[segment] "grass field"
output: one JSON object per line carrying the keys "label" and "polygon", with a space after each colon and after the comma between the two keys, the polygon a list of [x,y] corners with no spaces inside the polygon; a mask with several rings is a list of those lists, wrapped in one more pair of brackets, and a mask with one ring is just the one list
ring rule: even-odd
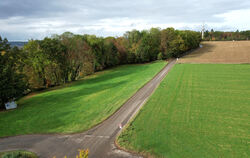
{"label": "grass field", "polygon": [[43,133],[68,133],[84,131],[104,120],[113,113],[132,95],[166,65],[166,61],[160,61],[149,64],[133,65],[126,65],[97,73],[83,80],[75,82],[67,87],[38,94],[31,97],[26,97],[18,101],[18,109],[5,112],[0,112],[0,137],[7,136],[24,134]]}
{"label": "grass field", "polygon": [[135,119],[119,137],[117,142],[123,147],[147,155],[158,157],[181,158],[250,158],[250,64],[176,64],[173,68],[162,82],[159,87],[140,112]]}
{"label": "grass field", "polygon": [[211,42],[202,42],[203,47],[194,51],[194,52],[183,57],[177,62],[181,63],[250,63],[250,51],[249,53],[250,47],[250,41],[222,41],[215,41]]}

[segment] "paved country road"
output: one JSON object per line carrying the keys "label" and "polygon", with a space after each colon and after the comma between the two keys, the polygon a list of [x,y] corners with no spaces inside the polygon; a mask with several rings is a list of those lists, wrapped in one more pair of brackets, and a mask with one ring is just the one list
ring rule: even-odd
{"label": "paved country road", "polygon": [[53,158],[54,155],[58,158],[64,158],[65,155],[70,158],[74,158],[77,154],[79,149],[89,149],[89,158],[108,158],[139,157],[138,155],[134,155],[118,149],[114,144],[115,139],[121,130],[119,126],[120,124],[123,126],[128,123],[130,119],[134,116],[147,100],[158,86],[162,80],[173,66],[176,62],[176,60],[172,60],[150,81],[139,90],[130,98],[128,99],[120,109],[103,122],[95,127],[85,132],[77,134],[59,135],[60,134],[37,135],[25,135],[2,138],[0,138],[0,151],[3,151],[21,149],[26,150],[34,152],[41,158]]}

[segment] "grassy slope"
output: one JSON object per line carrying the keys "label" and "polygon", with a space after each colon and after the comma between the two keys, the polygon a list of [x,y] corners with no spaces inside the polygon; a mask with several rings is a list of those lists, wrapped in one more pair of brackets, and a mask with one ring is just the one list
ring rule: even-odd
{"label": "grassy slope", "polygon": [[100,72],[81,81],[76,82],[67,87],[39,94],[27,99],[27,97],[18,101],[19,108],[15,110],[6,112],[0,112],[0,136],[5,136],[36,133],[64,133],[79,132],[87,129],[102,121],[109,116],[115,111],[132,95],[166,65],[166,62],[160,61],[149,64],[135,65],[126,65]]}
{"label": "grassy slope", "polygon": [[212,158],[221,157],[229,158],[232,157],[237,158],[250,157],[250,77],[250,65],[195,64],[176,64],[147,103],[143,108],[139,114],[131,124],[121,135],[118,139],[120,145],[129,149],[141,152],[145,151],[158,157],[182,158],[204,158],[208,157]]}

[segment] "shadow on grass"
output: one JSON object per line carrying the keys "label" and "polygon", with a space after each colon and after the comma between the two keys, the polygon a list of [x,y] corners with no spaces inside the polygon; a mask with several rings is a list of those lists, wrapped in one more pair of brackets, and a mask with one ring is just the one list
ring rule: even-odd
{"label": "shadow on grass", "polygon": [[[145,64],[140,64],[128,65],[123,65],[97,72],[89,76],[86,76],[86,78],[82,78],[82,79],[70,82],[63,85],[57,86],[42,90],[38,91],[35,91],[20,99],[30,99],[30,98],[39,94],[53,91],[58,90],[60,90],[64,88],[72,87],[76,87],[83,84],[89,84],[87,85],[95,84],[98,82],[104,82],[111,79],[122,77],[128,75],[130,75],[139,71],[142,71],[148,69],[149,65]],[[139,69],[137,66],[141,66],[140,65],[144,67]],[[91,77],[93,76],[97,74],[97,75],[99,76]],[[104,73],[102,74],[98,74],[99,72]],[[135,68],[136,66],[137,68]]]}
{"label": "shadow on grass", "polygon": [[[143,71],[149,68],[150,65],[145,64],[141,67],[137,67],[137,65],[129,66],[125,65],[121,67],[115,68],[109,72],[99,75],[99,76],[88,79],[81,80],[74,83],[70,86],[64,87],[51,91],[47,91],[36,96],[30,98],[24,99],[19,102],[19,107],[17,110],[21,108],[38,105],[40,105],[47,104],[45,105],[51,104],[52,106],[56,106],[62,104],[64,105],[67,104],[67,106],[71,106],[80,98],[78,97],[89,95],[120,86],[129,82],[130,79],[128,78],[124,80],[120,80],[111,81],[112,79],[116,79],[121,78],[128,75],[131,75],[140,71]],[[64,91],[62,90],[65,88],[69,88],[68,90]]]}
{"label": "shadow on grass", "polygon": [[140,65],[123,65],[119,67],[115,68],[112,70],[106,70],[112,72],[105,73],[93,78],[87,79],[83,79],[83,80],[78,82],[71,86],[78,86],[80,84],[95,84],[99,82],[104,82],[111,79],[125,77],[123,76],[131,75],[140,71],[143,71],[149,68],[150,65],[146,65],[146,64],[141,67],[137,67]]}
{"label": "shadow on grass", "polygon": [[[119,81],[121,82],[102,84],[91,87],[86,87],[80,88],[76,90],[62,92],[56,93],[52,93],[48,95],[40,95],[26,100],[24,103],[25,104],[32,105],[30,104],[34,105],[34,101],[35,99],[35,104],[41,104],[45,103],[48,104],[52,104],[56,102],[58,104],[62,103],[63,104],[69,103],[69,106],[74,105],[74,101],[76,98],[76,100],[80,98],[78,97],[89,95],[100,92],[104,90],[114,88],[126,83],[129,81]],[[23,106],[22,105],[23,103],[19,105]]]}

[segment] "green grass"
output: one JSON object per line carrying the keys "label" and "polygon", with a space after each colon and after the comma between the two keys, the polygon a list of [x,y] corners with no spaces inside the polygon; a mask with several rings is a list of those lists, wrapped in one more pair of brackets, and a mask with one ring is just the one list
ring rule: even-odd
{"label": "green grass", "polygon": [[16,150],[18,151],[10,151],[4,152],[0,152],[0,158],[37,158],[37,157],[34,153],[26,151],[20,150]]}
{"label": "green grass", "polygon": [[156,91],[134,120],[122,134],[118,137],[118,142],[122,147],[148,155],[152,155],[156,157],[183,158],[245,158],[250,157],[250,65],[214,64],[177,64],[172,69]]}
{"label": "green grass", "polygon": [[141,87],[163,68],[167,64],[164,61],[154,62],[155,63],[136,65],[125,65],[97,73],[83,80],[75,82],[69,86],[55,90],[49,91],[39,94],[27,99],[27,97],[22,99],[18,102],[18,109],[5,112],[0,112],[0,136],[7,136],[24,134],[43,133],[72,133],[86,130],[104,120],[113,113],[130,97]]}

